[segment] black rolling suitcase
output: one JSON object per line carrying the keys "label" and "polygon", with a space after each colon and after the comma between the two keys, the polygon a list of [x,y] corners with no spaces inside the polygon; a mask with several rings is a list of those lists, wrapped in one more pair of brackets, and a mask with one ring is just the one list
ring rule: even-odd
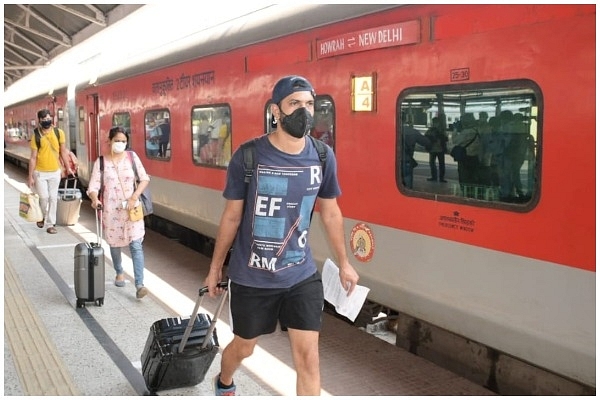
{"label": "black rolling suitcase", "polygon": [[[219,345],[215,328],[218,317],[225,303],[227,294],[223,293],[213,320],[206,314],[198,314],[198,310],[201,304],[204,294],[208,292],[208,288],[204,287],[199,290],[199,295],[193,312],[189,319],[173,318],[167,318],[156,321],[152,325],[141,358],[143,376],[148,390],[152,393],[163,390],[192,386],[202,382],[218,351]],[[227,282],[221,282],[218,287],[227,288]]]}
{"label": "black rolling suitcase", "polygon": [[80,243],[75,246],[74,255],[74,283],[76,298],[76,304],[77,308],[85,307],[85,302],[93,302],[98,306],[104,305],[105,285],[105,263],[104,250],[101,243],[102,239],[102,226],[101,215],[102,211],[98,210],[96,213],[97,242],[84,243]]}

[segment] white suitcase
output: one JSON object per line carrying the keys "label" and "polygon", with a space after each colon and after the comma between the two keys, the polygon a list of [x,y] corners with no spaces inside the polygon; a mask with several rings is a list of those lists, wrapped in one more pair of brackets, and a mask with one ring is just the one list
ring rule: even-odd
{"label": "white suitcase", "polygon": [[[79,219],[82,200],[82,195],[81,191],[77,186],[77,178],[69,178],[64,180],[64,186],[58,189],[58,195],[57,212],[56,221],[57,225],[73,225],[77,223]],[[73,181],[73,187],[69,187],[68,181]]]}

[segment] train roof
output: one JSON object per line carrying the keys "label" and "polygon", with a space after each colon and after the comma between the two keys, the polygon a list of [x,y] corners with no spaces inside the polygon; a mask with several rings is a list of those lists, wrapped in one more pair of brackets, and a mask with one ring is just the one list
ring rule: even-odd
{"label": "train roof", "polygon": [[397,7],[389,4],[290,4],[262,5],[255,2],[228,10],[210,10],[210,4],[196,3],[198,13],[190,12],[189,7],[175,9],[163,2],[142,7],[123,20],[100,32],[74,48],[60,55],[47,67],[33,72],[5,90],[4,107],[32,98],[63,90],[70,86],[86,86],[92,84],[104,83],[173,65],[200,57],[219,53],[256,43],[340,21]]}

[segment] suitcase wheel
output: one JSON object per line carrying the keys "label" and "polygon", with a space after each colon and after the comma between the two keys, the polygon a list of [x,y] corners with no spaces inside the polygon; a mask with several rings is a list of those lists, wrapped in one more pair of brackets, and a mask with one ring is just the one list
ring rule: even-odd
{"label": "suitcase wheel", "polygon": [[100,298],[96,300],[95,301],[96,306],[102,306],[104,303],[104,298]]}
{"label": "suitcase wheel", "polygon": [[76,305],[77,308],[81,308],[85,307],[85,301],[78,299],[77,298]]}

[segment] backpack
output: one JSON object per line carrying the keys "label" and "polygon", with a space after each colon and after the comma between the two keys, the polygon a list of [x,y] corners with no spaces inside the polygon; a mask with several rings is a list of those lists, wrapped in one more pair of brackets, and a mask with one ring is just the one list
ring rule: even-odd
{"label": "backpack", "polygon": [[[41,135],[38,128],[35,128],[34,130],[34,134],[37,147],[38,151],[40,149],[41,143]],[[60,135],[59,131],[55,126],[54,128],[54,132],[60,144]]]}
{"label": "backpack", "polygon": [[[256,165],[254,154],[255,154],[255,142],[259,138],[255,138],[244,143],[240,146],[243,153],[245,173],[245,179],[246,187],[250,180],[253,175]],[[325,167],[327,156],[327,144],[320,140],[308,135],[311,140],[316,148],[323,170]]]}

